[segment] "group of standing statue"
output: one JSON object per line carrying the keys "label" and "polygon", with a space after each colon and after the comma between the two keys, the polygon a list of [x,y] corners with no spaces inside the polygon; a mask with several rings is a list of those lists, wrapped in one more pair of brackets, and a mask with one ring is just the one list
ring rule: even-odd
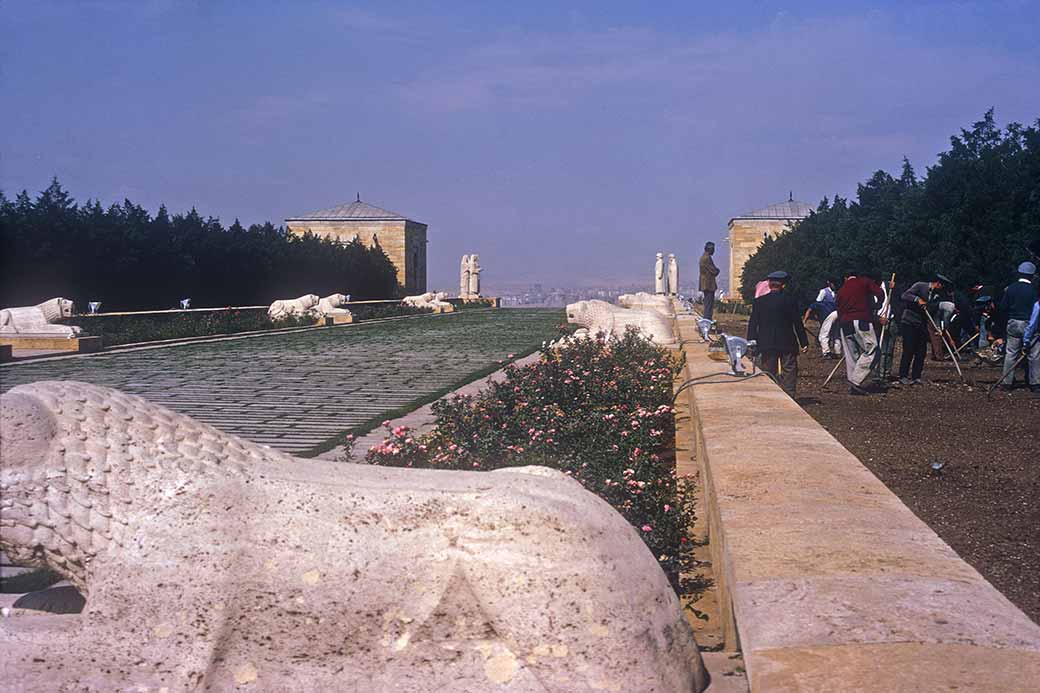
{"label": "group of standing statue", "polygon": [[460,298],[476,298],[480,296],[480,274],[482,270],[479,264],[479,257],[476,253],[471,255],[463,255],[461,259],[460,274],[460,287],[459,294]]}
{"label": "group of standing statue", "polygon": [[655,294],[660,295],[676,296],[679,294],[678,287],[678,276],[677,261],[674,254],[669,254],[666,264],[663,253],[657,253],[654,273],[655,283]]}

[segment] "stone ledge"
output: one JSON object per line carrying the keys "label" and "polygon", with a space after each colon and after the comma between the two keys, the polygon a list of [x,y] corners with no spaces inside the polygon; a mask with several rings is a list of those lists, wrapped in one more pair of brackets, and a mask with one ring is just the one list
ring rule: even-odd
{"label": "stone ledge", "polygon": [[678,321],[689,377],[710,376],[721,384],[695,385],[684,391],[695,419],[697,461],[702,482],[714,570],[727,649],[742,649],[752,691],[823,690],[934,690],[951,686],[988,690],[1029,690],[1028,681],[1040,680],[1040,629],[949,547],[851,454],[765,376],[741,381],[724,374],[728,366],[709,359],[688,321]]}
{"label": "stone ledge", "polygon": [[61,351],[79,353],[94,353],[102,350],[102,338],[97,336],[85,336],[69,338],[57,336],[35,335],[26,335],[24,336],[6,336],[0,337],[0,345],[10,346],[13,351],[22,350],[38,350]]}
{"label": "stone ledge", "polygon": [[764,650],[757,653],[754,670],[749,670],[751,690],[783,693],[789,691],[911,691],[920,693],[943,690],[999,691],[1003,693],[1036,693],[1035,681],[1040,680],[1040,653],[965,645],[902,643],[807,647]]}
{"label": "stone ledge", "polygon": [[336,315],[322,316],[317,323],[320,326],[330,326],[352,324],[354,321],[353,315],[347,314],[338,314]]}

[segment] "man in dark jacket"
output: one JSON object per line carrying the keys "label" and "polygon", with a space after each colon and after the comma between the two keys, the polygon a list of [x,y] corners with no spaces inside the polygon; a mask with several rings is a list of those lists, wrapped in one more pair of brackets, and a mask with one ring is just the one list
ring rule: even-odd
{"label": "man in dark jacket", "polygon": [[922,371],[928,343],[930,321],[925,311],[938,311],[938,301],[943,297],[944,287],[952,283],[941,274],[937,274],[931,282],[917,282],[910,286],[901,296],[901,300],[905,306],[900,317],[900,332],[902,339],[902,352],[899,370],[899,380],[902,385],[920,384]]}
{"label": "man in dark jacket", "polygon": [[1022,351],[1026,350],[1029,373],[1028,378],[1030,388],[1035,392],[1040,393],[1040,344],[1034,339],[1032,344],[1025,344],[1024,337],[1034,306],[1037,301],[1037,290],[1033,282],[1036,272],[1035,264],[1027,261],[1020,264],[1018,268],[1018,280],[1006,288],[999,307],[1002,317],[1006,318],[1006,348],[1004,362],[1004,370],[1006,374],[1001,382],[1003,388],[1009,390],[1013,388],[1015,375],[1012,367],[1019,358]]}
{"label": "man in dark jacket", "polygon": [[770,292],[754,300],[748,327],[748,340],[756,341],[756,349],[760,356],[760,367],[775,378],[787,394],[793,398],[796,392],[798,368],[797,354],[806,352],[809,344],[796,299],[783,291],[789,276],[786,272],[773,272],[767,276]]}
{"label": "man in dark jacket", "polygon": [[707,242],[704,248],[704,253],[699,260],[699,290],[701,291],[704,310],[703,318],[712,319],[717,288],[717,282],[716,278],[720,271],[713,261],[712,257],[715,251],[715,246],[714,242]]}
{"label": "man in dark jacket", "polygon": [[841,331],[846,365],[847,377],[850,387],[850,394],[869,394],[871,390],[864,385],[875,357],[877,346],[877,337],[873,325],[876,313],[885,296],[878,282],[866,276],[861,276],[854,272],[849,272],[836,295],[839,327]]}

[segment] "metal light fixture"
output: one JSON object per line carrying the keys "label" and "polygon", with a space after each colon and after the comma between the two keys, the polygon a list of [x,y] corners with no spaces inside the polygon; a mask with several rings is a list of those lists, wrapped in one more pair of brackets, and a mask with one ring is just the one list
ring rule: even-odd
{"label": "metal light fixture", "polygon": [[[755,340],[750,341],[740,337],[722,334],[724,341],[729,361],[731,367],[730,374],[738,376],[745,376],[750,374],[744,368],[742,362],[743,357],[748,355],[753,349],[756,344]],[[752,373],[754,373],[754,365],[752,362]]]}
{"label": "metal light fixture", "polygon": [[697,321],[697,325],[702,341],[706,343],[710,341],[710,334],[712,329],[715,325],[716,321],[706,318],[699,318]]}
{"label": "metal light fixture", "polygon": [[180,300],[181,309],[186,310],[190,309],[191,302],[191,298],[185,298]]}
{"label": "metal light fixture", "polygon": [[97,314],[99,309],[102,304],[98,301],[89,301],[88,304],[88,308],[91,315]]}

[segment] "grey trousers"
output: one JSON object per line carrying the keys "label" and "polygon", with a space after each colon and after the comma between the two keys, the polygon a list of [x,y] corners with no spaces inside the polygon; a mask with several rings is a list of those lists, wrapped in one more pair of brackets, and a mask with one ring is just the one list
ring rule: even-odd
{"label": "grey trousers", "polygon": [[702,291],[703,311],[703,317],[707,319],[713,319],[713,314],[715,302],[715,291]]}
{"label": "grey trousers", "polygon": [[[1018,359],[1024,349],[1023,338],[1028,320],[1008,320],[1006,335],[1006,347],[1003,371],[1007,373],[1001,382],[1004,386],[1014,384],[1015,374],[1011,367]],[[1031,387],[1040,386],[1040,339],[1034,339],[1033,345],[1026,357],[1028,364],[1029,373],[1028,380]]]}
{"label": "grey trousers", "polygon": [[867,330],[860,329],[860,321],[841,324],[842,339],[848,380],[851,384],[859,386],[868,378],[877,347],[877,340],[872,324],[865,322]]}

